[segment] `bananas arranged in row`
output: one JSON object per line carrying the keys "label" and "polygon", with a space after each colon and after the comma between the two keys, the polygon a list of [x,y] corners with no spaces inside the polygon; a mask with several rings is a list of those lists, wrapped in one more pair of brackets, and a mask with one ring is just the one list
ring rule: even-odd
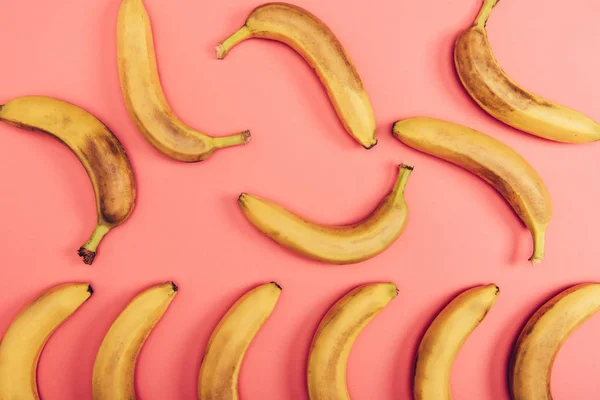
{"label": "bananas arranged in row", "polygon": [[131,214],[135,205],[136,193],[135,181],[129,160],[121,144],[108,127],[88,112],[79,107],[64,101],[42,96],[27,96],[14,99],[0,106],[0,121],[27,130],[48,134],[66,145],[76,155],[88,174],[95,194],[97,213],[97,224],[89,240],[79,249],[78,253],[86,264],[92,264],[96,255],[98,245],[109,231],[124,222]]}
{"label": "bananas arranged in row", "polygon": [[[550,384],[552,365],[561,346],[574,330],[600,310],[600,283],[587,283],[574,286],[558,294],[537,310],[524,327],[515,345],[509,367],[509,381],[513,400],[551,400]],[[375,318],[399,293],[394,283],[371,283],[354,288],[333,305],[321,320],[311,344],[307,366],[307,383],[310,400],[331,400],[350,399],[346,383],[346,365],[354,342],[367,324]],[[90,285],[83,283],[69,283],[52,288],[19,312],[0,341],[0,400],[39,400],[36,378],[37,365],[45,344],[54,331],[94,293]],[[177,294],[179,288],[172,282],[167,282],[147,289],[134,298],[113,322],[100,347],[94,365],[92,383],[94,400],[130,400],[136,398],[134,380],[136,362],[144,343]],[[278,283],[272,282],[254,288],[241,297],[228,311],[214,330],[205,349],[199,376],[198,395],[201,400],[235,400],[239,398],[238,379],[244,356],[253,339],[274,310],[282,291]],[[500,288],[492,284],[469,289],[459,295],[448,304],[433,321],[422,338],[416,357],[413,383],[415,400],[452,399],[450,380],[452,365],[460,349],[473,331],[484,319],[498,298]]]}

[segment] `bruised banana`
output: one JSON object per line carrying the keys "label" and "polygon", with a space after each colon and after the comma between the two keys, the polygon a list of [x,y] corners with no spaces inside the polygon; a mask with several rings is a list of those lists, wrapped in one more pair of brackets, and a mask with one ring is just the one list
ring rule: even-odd
{"label": "bruised banana", "polygon": [[533,264],[540,263],[544,256],[545,231],[552,215],[552,203],[548,191],[541,178],[525,159],[508,146],[497,140],[480,132],[458,124],[424,117],[416,117],[396,122],[393,127],[393,134],[405,144],[415,149],[440,158],[466,169],[487,182],[497,190],[511,206],[531,232],[533,239],[533,253],[530,260]]}
{"label": "bruised banana", "polygon": [[499,293],[499,288],[494,284],[472,288],[460,294],[444,308],[431,324],[421,341],[416,358],[414,373],[414,400],[452,400],[450,382],[451,370],[456,357],[462,346],[471,334],[480,324],[494,304]]}
{"label": "bruised banana", "polygon": [[72,150],[85,168],[94,189],[98,217],[97,224],[89,240],[78,251],[84,262],[91,265],[94,260],[99,243],[110,230],[124,222],[133,211],[136,195],[136,189],[133,174],[129,160],[119,141],[109,129],[95,117],[79,107],[61,100],[39,96],[27,96],[14,99],[0,106],[0,121],[27,130],[45,133],[59,140]]}
{"label": "bruised banana", "polygon": [[138,357],[144,343],[154,327],[158,323],[177,293],[178,288],[172,281],[147,289],[135,297],[120,314],[113,323],[102,342],[96,358],[93,370],[92,387],[94,400],[132,400],[136,398],[134,383],[135,369]]}
{"label": "bruised banana", "polygon": [[515,345],[509,367],[509,383],[512,400],[552,400],[551,389],[551,373],[554,360],[562,345],[578,327],[600,310],[600,283],[585,283],[568,288],[554,297],[537,310],[524,327]]}
{"label": "bruised banana", "polygon": [[600,125],[585,115],[576,111],[542,98],[522,88],[505,74],[495,58],[489,43],[485,26],[492,10],[499,0],[484,0],[482,8],[473,25],[459,36],[455,44],[454,51],[455,66],[462,84],[473,99],[487,112],[495,118],[519,130],[544,138],[560,142],[582,143],[600,140]]}
{"label": "bruised banana", "polygon": [[311,400],[337,400],[350,399],[346,383],[346,371],[348,358],[354,342],[368,323],[382,311],[384,307],[396,297],[398,292],[396,285],[392,283],[375,283],[360,286],[351,291],[331,307],[322,320],[313,339],[310,349],[307,370],[307,379],[309,396]]}
{"label": "bruised banana", "polygon": [[153,146],[164,154],[176,160],[187,162],[205,161],[216,149],[245,144],[250,140],[250,132],[246,131],[225,137],[213,138],[186,125],[174,114],[166,99],[161,86],[156,60],[152,32],[149,17],[142,0],[123,0],[118,14],[117,35],[118,66],[122,90],[129,113],[138,129]]}
{"label": "bruised banana", "polygon": [[370,149],[378,143],[374,133],[376,128],[374,115],[370,100],[360,77],[347,52],[332,31],[320,20],[306,10],[294,5],[283,3],[267,3],[253,10],[242,27],[216,47],[217,59],[223,59],[233,46],[249,38],[263,38],[281,42],[289,46],[299,53],[316,72],[325,88],[336,111],[347,132],[364,147]]}
{"label": "bruised banana", "polygon": [[408,209],[404,197],[404,191],[409,175],[413,168],[402,164],[399,168],[399,174],[394,188],[368,217],[354,224],[338,226],[330,226],[318,224],[293,213],[273,202],[244,193],[239,196],[238,202],[244,214],[253,225],[277,243],[307,257],[332,264],[347,264],[360,262],[373,257],[387,249],[402,233],[408,218]]}
{"label": "bruised banana", "polygon": [[39,358],[48,339],[58,327],[82,305],[94,292],[88,283],[71,283],[61,285],[51,289],[20,311],[9,327],[0,343],[0,400],[40,400],[37,385],[37,369]]}
{"label": "bruised banana", "polygon": [[257,333],[271,314],[281,294],[281,287],[274,282],[259,286],[253,289],[240,298],[229,310],[212,333],[206,348],[200,371],[198,394],[201,400],[235,400],[239,399],[238,388],[238,382],[241,366],[247,349]]}

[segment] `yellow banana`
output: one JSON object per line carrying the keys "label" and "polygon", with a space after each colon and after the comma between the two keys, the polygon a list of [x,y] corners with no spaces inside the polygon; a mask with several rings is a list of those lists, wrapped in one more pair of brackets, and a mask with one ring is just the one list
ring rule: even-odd
{"label": "yellow banana", "polygon": [[485,26],[492,10],[499,0],[484,0],[482,8],[473,25],[459,36],[454,47],[455,66],[462,84],[473,99],[487,112],[495,118],[519,130],[544,138],[560,142],[582,143],[600,140],[600,125],[582,113],[552,102],[524,89],[506,75],[495,58],[489,43]]}
{"label": "yellow banana", "polygon": [[78,253],[86,264],[92,264],[100,241],[110,230],[124,222],[133,211],[136,195],[135,183],[130,163],[124,150],[119,141],[109,129],[93,115],[75,105],[56,99],[38,96],[25,96],[10,101],[0,107],[0,121],[23,129],[45,133],[54,137],[69,147],[82,163],[91,181],[95,193],[98,218],[97,225],[89,240],[79,249]]}
{"label": "yellow banana", "polygon": [[132,400],[136,398],[134,383],[135,368],[138,356],[144,343],[154,327],[161,318],[176,295],[178,288],[172,281],[150,288],[137,295],[120,314],[113,323],[105,337],[99,350],[94,364],[92,386],[94,400]]}
{"label": "yellow banana", "polygon": [[176,160],[187,162],[195,162],[207,159],[216,149],[245,144],[250,140],[250,132],[246,131],[225,137],[213,138],[190,127],[181,121],[173,112],[166,99],[162,89],[156,61],[152,31],[148,14],[142,0],[122,0],[117,23],[117,41],[118,65],[121,85],[128,111],[137,128],[152,145],[164,154]]}
{"label": "yellow banana", "polygon": [[545,231],[552,215],[552,203],[548,190],[538,174],[525,159],[508,146],[497,140],[480,132],[458,124],[424,117],[417,117],[396,122],[393,127],[393,134],[405,144],[415,149],[440,158],[464,168],[489,183],[504,197],[531,232],[533,237],[533,253],[529,261],[535,264],[541,262],[544,256]]}
{"label": "yellow banana", "polygon": [[354,224],[338,226],[330,226],[318,224],[293,213],[273,202],[244,193],[239,196],[238,203],[248,220],[258,229],[277,243],[307,257],[333,264],[345,264],[356,263],[373,257],[385,250],[402,234],[408,218],[408,209],[404,197],[404,191],[409,175],[413,168],[402,164],[399,168],[399,174],[394,188],[368,217]]}
{"label": "yellow banana", "polygon": [[365,327],[385,306],[397,296],[398,291],[396,285],[392,283],[375,283],[360,286],[351,291],[331,307],[322,320],[313,339],[309,355],[307,370],[307,379],[309,396],[311,400],[337,400],[350,399],[346,384],[346,373],[347,361],[354,342]]}
{"label": "yellow banana", "polygon": [[58,327],[82,305],[94,292],[88,283],[71,283],[54,287],[35,300],[22,310],[15,318],[4,335],[0,344],[0,400],[40,400],[37,385],[37,369],[39,358],[48,339]]}
{"label": "yellow banana", "polygon": [[512,400],[552,400],[550,380],[553,362],[562,345],[573,331],[600,310],[600,283],[586,283],[574,286],[565,290],[554,297],[537,310],[524,327],[515,345],[509,367],[509,382]]}
{"label": "yellow banana", "polygon": [[375,133],[376,128],[374,115],[370,100],[362,81],[346,50],[330,29],[320,20],[306,10],[294,5],[283,3],[267,3],[253,10],[242,27],[216,47],[217,58],[221,59],[225,57],[232,47],[249,38],[261,38],[279,41],[289,46],[299,53],[316,72],[325,88],[336,111],[347,132],[368,150],[377,144]]}
{"label": "yellow banana", "polygon": [[281,293],[281,288],[275,281],[255,288],[248,292],[235,303],[221,320],[213,332],[207,345],[200,370],[198,394],[200,400],[235,400],[239,399],[238,388],[238,379],[244,356],[250,344],[262,326],[272,313]]}
{"label": "yellow banana", "polygon": [[472,288],[460,294],[444,308],[431,324],[421,341],[416,358],[414,374],[414,400],[452,400],[450,381],[452,366],[457,355],[465,341],[485,317],[494,304],[499,293],[499,288],[494,284]]}

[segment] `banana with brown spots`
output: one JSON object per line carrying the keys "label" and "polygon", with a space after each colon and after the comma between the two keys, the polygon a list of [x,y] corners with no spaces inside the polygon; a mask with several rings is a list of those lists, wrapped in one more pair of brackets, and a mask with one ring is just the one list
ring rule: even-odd
{"label": "banana with brown spots", "polygon": [[530,260],[534,264],[540,262],[544,256],[545,233],[552,214],[552,203],[547,188],[538,174],[528,162],[510,147],[495,139],[480,132],[458,124],[426,117],[416,117],[396,122],[393,127],[393,134],[405,144],[422,152],[438,157],[461,167],[473,173],[487,182],[497,190],[512,207],[531,232],[533,237],[533,253]]}
{"label": "banana with brown spots", "polygon": [[552,400],[551,389],[551,374],[554,360],[562,345],[576,329],[600,310],[600,283],[585,283],[568,288],[551,299],[536,311],[524,327],[515,345],[509,365],[509,382],[511,398],[515,400]]}
{"label": "banana with brown spots", "polygon": [[228,136],[214,138],[196,130],[183,123],[175,114],[168,103],[162,88],[157,65],[150,19],[142,0],[123,0],[118,14],[117,31],[117,46],[118,66],[122,90],[129,113],[137,128],[152,145],[164,154],[176,160],[186,162],[198,162],[206,159],[217,149],[246,144],[250,139],[250,132],[246,131]]}
{"label": "banana with brown spots", "polygon": [[473,99],[487,112],[495,118],[519,130],[544,138],[560,142],[582,143],[600,140],[600,125],[582,113],[552,102],[524,89],[506,75],[493,55],[485,27],[491,11],[499,0],[484,0],[482,8],[473,25],[459,36],[454,46],[454,56],[457,73],[464,87]]}
{"label": "banana with brown spots", "polygon": [[336,111],[347,132],[364,147],[370,149],[378,143],[374,133],[376,128],[374,114],[370,100],[359,75],[348,54],[336,36],[320,19],[298,6],[284,3],[268,3],[258,7],[251,12],[243,26],[216,47],[217,58],[221,59],[225,57],[232,47],[249,38],[259,38],[279,41],[289,46],[299,53],[315,71],[323,84]]}
{"label": "banana with brown spots", "polygon": [[12,100],[0,107],[0,121],[26,130],[46,133],[68,146],[78,158],[84,167],[90,179],[95,193],[98,217],[96,226],[89,240],[79,249],[78,253],[86,264],[91,264],[94,260],[99,243],[110,230],[123,223],[130,215],[135,205],[136,189],[132,169],[127,156],[119,141],[109,129],[93,115],[77,106],[64,101],[42,96],[26,96]]}

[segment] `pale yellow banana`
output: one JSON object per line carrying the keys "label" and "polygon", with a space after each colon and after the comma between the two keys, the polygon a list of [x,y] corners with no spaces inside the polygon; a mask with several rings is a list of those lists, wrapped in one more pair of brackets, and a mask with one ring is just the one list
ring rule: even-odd
{"label": "pale yellow banana", "polygon": [[495,284],[480,286],[465,291],[452,300],[438,315],[427,330],[421,341],[416,358],[413,381],[414,400],[452,400],[450,380],[453,363],[462,346],[469,336],[482,321],[494,304],[499,293],[499,289]]}
{"label": "pale yellow banana", "polygon": [[484,0],[482,8],[473,25],[459,36],[454,47],[455,66],[462,84],[473,99],[487,112],[495,118],[519,130],[547,139],[561,142],[580,143],[596,141],[600,139],[600,125],[582,113],[552,102],[530,92],[520,86],[505,74],[495,58],[490,45],[485,27],[491,12],[499,0]]}
{"label": "pale yellow banana", "polygon": [[110,230],[124,222],[133,211],[136,195],[134,178],[129,160],[119,141],[109,129],[95,117],[79,107],[61,100],[39,96],[25,96],[10,101],[0,107],[0,121],[27,130],[45,133],[57,139],[69,147],[83,165],[91,181],[95,193],[98,218],[97,225],[89,240],[79,249],[78,253],[86,264],[91,264],[94,260],[99,243]]}
{"label": "pale yellow banana", "polygon": [[246,131],[225,137],[213,138],[190,127],[181,121],[172,110],[167,101],[161,86],[155,54],[152,31],[149,17],[142,0],[122,0],[117,23],[117,45],[118,65],[121,85],[128,111],[137,128],[152,145],[164,154],[176,160],[187,162],[203,161],[217,149],[245,144],[250,140],[250,132]]}
{"label": "pale yellow banana", "polygon": [[177,286],[172,281],[147,289],[135,297],[120,314],[112,324],[101,345],[96,358],[93,371],[92,387],[94,400],[135,400],[136,396],[134,384],[135,368],[140,351],[151,331],[161,318],[174,298],[178,290]]}
{"label": "pale yellow banana", "polygon": [[417,117],[396,122],[393,127],[393,134],[405,144],[415,149],[440,158],[466,169],[491,185],[504,197],[531,232],[533,239],[533,253],[530,259],[533,264],[541,262],[544,256],[545,231],[552,215],[552,203],[548,190],[539,175],[527,161],[510,147],[491,137],[475,130],[458,124],[426,117]]}
{"label": "pale yellow banana", "polygon": [[48,339],[58,327],[82,305],[94,292],[88,283],[69,283],[52,288],[27,306],[17,315],[5,333],[0,344],[0,400],[40,400],[37,385],[37,369],[39,358]]}
{"label": "pale yellow banana", "polygon": [[315,334],[310,350],[307,369],[307,381],[310,400],[350,400],[346,382],[346,371],[348,358],[354,342],[365,327],[372,319],[382,311],[385,306],[397,296],[398,291],[396,285],[392,283],[375,283],[360,286],[351,291],[331,307],[322,320]]}
{"label": "pale yellow banana", "polygon": [[376,125],[371,102],[360,77],[347,52],[334,34],[320,19],[298,6],[284,3],[267,3],[253,10],[242,27],[216,47],[217,58],[221,59],[225,57],[232,47],[249,38],[263,38],[281,42],[289,46],[299,53],[315,71],[323,84],[336,111],[347,132],[364,147],[368,149],[378,144],[375,134]]}
{"label": "pale yellow banana", "polygon": [[553,363],[558,352],[571,333],[587,320],[600,310],[600,283],[586,283],[574,286],[565,290],[554,297],[537,310],[524,327],[515,345],[509,367],[509,382],[512,400],[552,400],[550,381]]}
{"label": "pale yellow banana", "polygon": [[404,230],[408,217],[408,208],[404,198],[404,190],[412,167],[401,164],[399,168],[399,174],[393,190],[383,198],[375,210],[364,219],[354,224],[335,226],[322,225],[308,220],[270,201],[244,193],[239,196],[238,202],[245,215],[254,226],[277,243],[307,257],[333,264],[347,264],[360,262],[375,256],[391,246]]}
{"label": "pale yellow banana", "polygon": [[239,399],[238,388],[239,375],[244,356],[250,344],[260,329],[271,314],[281,294],[281,288],[275,281],[252,289],[238,300],[229,310],[219,323],[213,332],[206,347],[200,371],[198,393],[200,400],[235,400]]}

